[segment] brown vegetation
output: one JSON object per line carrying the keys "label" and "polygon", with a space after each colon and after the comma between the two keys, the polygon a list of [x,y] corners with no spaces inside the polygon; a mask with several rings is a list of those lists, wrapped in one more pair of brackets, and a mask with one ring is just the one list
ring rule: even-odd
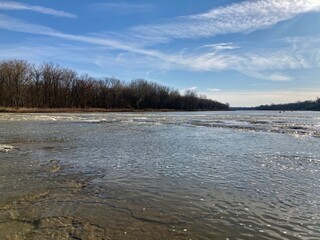
{"label": "brown vegetation", "polygon": [[152,109],[183,110],[226,110],[229,108],[228,104],[224,104],[208,99],[204,96],[199,96],[193,91],[188,91],[182,96],[178,91],[164,86],[141,79],[131,81],[129,84],[113,78],[96,79],[87,75],[83,75],[79,76],[75,71],[61,67],[52,63],[45,63],[40,66],[33,65],[23,60],[5,60],[0,63],[0,107],[2,107],[2,111],[11,112],[48,112],[79,111],[79,109],[87,111],[118,111],[116,110],[126,111]]}

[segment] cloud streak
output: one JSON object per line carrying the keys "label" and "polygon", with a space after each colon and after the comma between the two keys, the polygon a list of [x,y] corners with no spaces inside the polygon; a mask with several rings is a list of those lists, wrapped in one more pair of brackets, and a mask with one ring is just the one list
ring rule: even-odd
{"label": "cloud streak", "polygon": [[147,12],[152,10],[152,6],[151,5],[143,4],[136,4],[121,2],[113,2],[109,3],[102,3],[94,4],[92,5],[92,9],[98,11],[110,11],[122,14],[135,13]]}
{"label": "cloud streak", "polygon": [[167,59],[167,61],[170,61],[170,57],[160,52],[153,50],[148,50],[129,45],[112,39],[95,37],[80,35],[67,34],[45,26],[37,24],[33,24],[25,21],[10,17],[6,16],[7,15],[0,14],[0,28],[13,31],[36,34],[54,37],[67,40],[74,41],[102,46],[107,47],[113,49],[121,50],[143,55],[149,56],[161,59]]}
{"label": "cloud streak", "polygon": [[72,18],[77,18],[77,16],[73,14],[66,12],[49,8],[44,7],[40,6],[35,6],[27,4],[11,1],[2,1],[4,2],[0,2],[0,9],[5,10],[20,10],[37,12],[43,14],[49,15],[57,17]]}
{"label": "cloud streak", "polygon": [[133,33],[138,38],[156,42],[168,42],[175,39],[194,39],[210,37],[222,34],[239,33],[248,33],[256,30],[270,27],[280,22],[291,19],[297,15],[313,11],[320,11],[320,1],[316,0],[252,0],[230,5],[225,7],[215,8],[205,13],[187,16],[178,17],[159,24],[144,25],[131,28]]}

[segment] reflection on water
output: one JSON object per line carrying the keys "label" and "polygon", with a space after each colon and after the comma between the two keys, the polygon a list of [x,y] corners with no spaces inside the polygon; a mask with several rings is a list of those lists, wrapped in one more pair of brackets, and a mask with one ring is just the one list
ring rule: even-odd
{"label": "reflection on water", "polygon": [[320,153],[319,149],[320,113],[217,112],[194,113],[141,113],[137,114],[119,113],[83,114],[0,114],[0,147],[5,145],[14,147],[0,152],[0,239],[284,239],[320,239],[319,219],[320,195],[319,179],[320,175]]}

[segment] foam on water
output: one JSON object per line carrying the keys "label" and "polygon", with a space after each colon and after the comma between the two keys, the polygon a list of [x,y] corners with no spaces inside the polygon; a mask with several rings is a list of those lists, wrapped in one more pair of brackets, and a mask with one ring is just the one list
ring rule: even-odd
{"label": "foam on water", "polygon": [[103,113],[87,114],[85,113],[71,114],[66,113],[62,114],[0,114],[0,121],[23,121],[64,122],[106,124],[117,122],[127,124],[131,123],[150,124],[164,124],[203,127],[228,128],[243,131],[254,131],[273,132],[287,134],[297,137],[302,136],[320,136],[320,128],[317,113],[310,113],[305,117],[303,112],[285,113],[280,114],[277,112],[255,112],[209,112],[205,114],[171,113]]}

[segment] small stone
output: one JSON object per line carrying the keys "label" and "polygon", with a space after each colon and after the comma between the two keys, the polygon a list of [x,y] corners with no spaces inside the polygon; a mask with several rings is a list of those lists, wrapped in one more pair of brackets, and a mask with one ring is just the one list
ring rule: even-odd
{"label": "small stone", "polygon": [[0,145],[0,152],[6,153],[14,149],[14,147],[10,145]]}

